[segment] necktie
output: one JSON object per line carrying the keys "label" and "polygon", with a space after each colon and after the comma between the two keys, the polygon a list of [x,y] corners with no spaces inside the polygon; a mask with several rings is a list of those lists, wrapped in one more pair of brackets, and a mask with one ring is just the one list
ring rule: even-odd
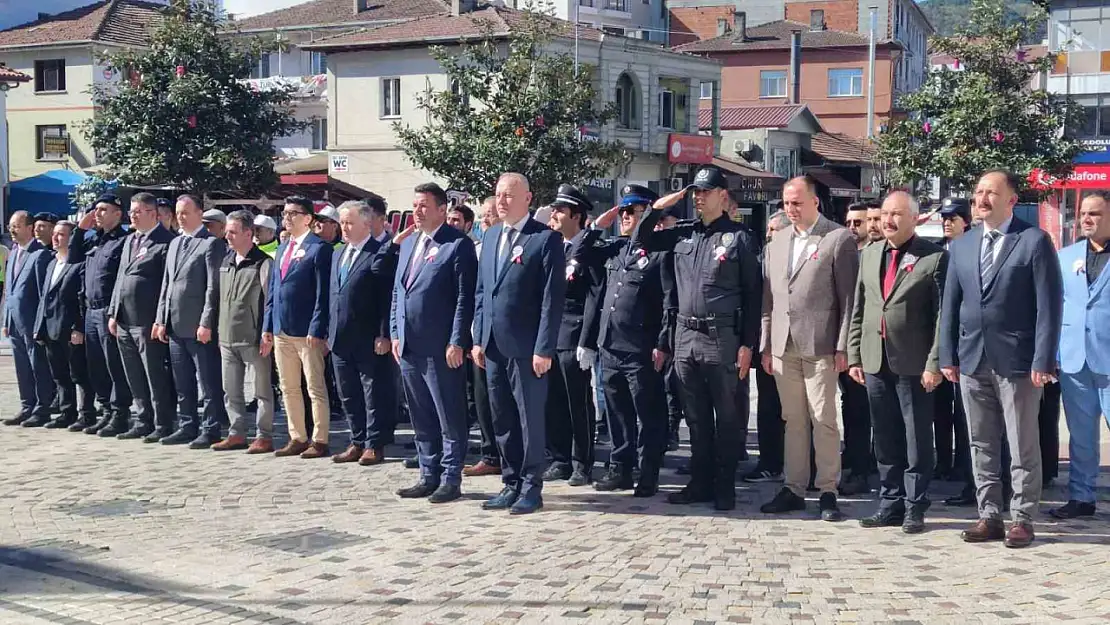
{"label": "necktie", "polygon": [[143,235],[137,231],[133,236],[132,249],[132,260],[134,260],[138,255],[141,246]]}
{"label": "necktie", "polygon": [[412,262],[410,266],[409,274],[406,283],[406,288],[411,287],[424,261],[424,252],[428,237],[422,234],[420,239],[417,243],[414,249]]}
{"label": "necktie", "polygon": [[890,256],[884,277],[882,287],[882,292],[884,300],[888,298],[893,287],[896,279],[898,268],[898,259],[899,251],[896,249],[890,249]]}
{"label": "necktie", "polygon": [[280,270],[282,279],[284,279],[290,267],[296,245],[296,241],[291,238],[283,256]]}
{"label": "necktie", "polygon": [[988,284],[993,275],[994,255],[994,246],[996,242],[1002,235],[997,230],[992,230],[985,233],[986,243],[982,251],[981,262],[980,266],[981,272],[981,284],[984,288]]}
{"label": "necktie", "polygon": [[506,226],[504,230],[497,261],[496,274],[499,277],[506,264],[513,242],[515,231],[512,227]]}
{"label": "necktie", "polygon": [[353,246],[348,246],[344,259],[340,267],[339,277],[340,285],[344,285],[346,283],[350,268],[353,263],[353,260],[358,250]]}
{"label": "necktie", "polygon": [[21,247],[16,244],[15,249],[14,257],[12,260],[12,267],[13,265],[12,276],[13,281],[18,277],[24,255]]}

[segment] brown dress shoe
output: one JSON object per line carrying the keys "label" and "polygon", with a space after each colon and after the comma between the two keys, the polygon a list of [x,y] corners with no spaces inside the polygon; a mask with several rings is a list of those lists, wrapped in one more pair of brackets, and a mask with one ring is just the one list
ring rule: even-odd
{"label": "brown dress shoe", "polygon": [[223,451],[247,449],[248,445],[245,437],[239,436],[230,436],[224,440],[211,445],[211,449],[217,451]]}
{"label": "brown dress shoe", "polygon": [[313,442],[304,452],[299,455],[303,458],[309,459],[325,457],[331,454],[328,445],[321,443]]}
{"label": "brown dress shoe", "polygon": [[246,453],[249,454],[256,454],[270,453],[274,452],[272,440],[267,438],[256,438],[251,443]]}
{"label": "brown dress shoe", "polygon": [[502,472],[501,467],[489,464],[483,460],[474,465],[465,467],[462,472],[464,476],[471,477],[494,475],[500,475]]}
{"label": "brown dress shoe", "polygon": [[299,455],[309,449],[310,445],[308,441],[295,441],[291,440],[282,448],[275,452],[275,456],[280,457],[286,457]]}
{"label": "brown dress shoe", "polygon": [[379,447],[377,448],[367,448],[362,454],[358,461],[361,466],[368,466],[380,464],[385,461],[384,448]]}
{"label": "brown dress shoe", "polygon": [[363,454],[363,450],[361,447],[352,444],[342,453],[332,457],[332,461],[336,463],[347,463],[359,461],[360,458]]}
{"label": "brown dress shoe", "polygon": [[999,519],[980,519],[972,526],[961,533],[961,537],[963,541],[971,543],[977,543],[1001,540],[1005,539],[1005,534],[1003,522]]}
{"label": "brown dress shoe", "polygon": [[1016,522],[1011,524],[1005,536],[1004,545],[1009,548],[1021,548],[1029,546],[1035,538],[1032,523]]}

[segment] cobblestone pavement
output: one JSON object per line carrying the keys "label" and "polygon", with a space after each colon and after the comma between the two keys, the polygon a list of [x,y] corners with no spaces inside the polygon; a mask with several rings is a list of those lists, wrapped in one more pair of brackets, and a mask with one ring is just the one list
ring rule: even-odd
{"label": "cobblestone pavement", "polygon": [[[934,504],[927,533],[909,538],[896,529],[863,530],[854,521],[831,525],[817,520],[814,501],[807,512],[773,519],[757,511],[777,485],[740,488],[738,509],[726,515],[704,507],[671,507],[659,497],[646,501],[562,485],[545,489],[545,510],[527,518],[480,511],[479,500],[498,491],[497,477],[465,480],[466,499],[441,506],[401,500],[392,493],[416,477],[397,462],[373,467],[173,448],[38,429],[0,427],[0,623],[13,625],[139,623],[679,623],[975,623],[1110,622],[1110,475],[1103,475],[1102,510],[1093,522],[1039,523],[1037,543],[1029,550],[1005,550],[1001,544],[965,545],[957,536],[973,512]],[[16,402],[10,357],[0,358],[0,414],[9,415]],[[872,502],[851,498],[844,509],[855,519],[871,512]],[[934,490],[938,501],[958,487],[941,482]],[[1057,485],[1046,492],[1046,502],[1058,502],[1065,492]],[[668,469],[665,488],[673,490],[682,479]],[[346,433],[336,432],[332,444],[339,448]],[[407,453],[398,445],[390,456]]]}

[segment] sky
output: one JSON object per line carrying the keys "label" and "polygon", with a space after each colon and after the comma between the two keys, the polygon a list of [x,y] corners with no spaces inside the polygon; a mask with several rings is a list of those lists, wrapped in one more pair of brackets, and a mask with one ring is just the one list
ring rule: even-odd
{"label": "sky", "polygon": [[[0,0],[0,30],[36,20],[39,12],[55,14],[91,4],[96,0]],[[306,0],[222,0],[223,8],[228,12],[240,18],[281,9],[305,2]],[[164,2],[167,0],[152,0],[156,2]]]}

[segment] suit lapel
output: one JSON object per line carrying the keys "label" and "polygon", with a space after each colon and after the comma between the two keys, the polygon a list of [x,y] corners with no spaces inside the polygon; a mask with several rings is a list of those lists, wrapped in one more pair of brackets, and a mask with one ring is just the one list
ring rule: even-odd
{"label": "suit lapel", "polygon": [[984,286],[984,290],[992,286],[998,275],[1002,267],[1015,247],[1017,243],[1021,231],[1014,228],[1015,222],[1011,222],[1011,231],[1002,237],[1001,248],[997,257],[993,265],[989,283]]}
{"label": "suit lapel", "polygon": [[[346,280],[341,282],[340,289],[344,289],[351,281],[352,277],[355,273],[362,265],[367,256],[369,256],[373,253],[367,251],[366,249],[370,244],[369,240],[357,254],[351,264],[347,272]],[[343,255],[340,255],[340,268],[342,267]],[[347,248],[344,248],[343,254],[347,253]]]}
{"label": "suit lapel", "polygon": [[496,278],[494,285],[495,290],[498,288],[508,272],[514,255],[513,250],[519,247],[522,249],[527,245],[530,235],[524,231],[531,228],[532,217],[531,216],[514,240],[507,241],[506,244],[509,248],[505,255],[504,266],[500,267],[497,266],[500,260],[498,253],[500,245],[501,230],[499,230],[494,249],[494,260],[493,264]]}
{"label": "suit lapel", "polygon": [[57,280],[53,280],[53,273],[57,265],[57,261],[56,259],[50,262],[47,272],[47,279],[52,281],[49,285],[48,292],[52,292],[59,288],[73,268],[69,263],[63,265],[61,273]]}
{"label": "suit lapel", "polygon": [[888,301],[898,291],[899,287],[906,278],[909,273],[906,269],[907,265],[905,258],[908,254],[914,256],[914,264],[922,259],[918,254],[919,251],[918,240],[915,238],[913,243],[909,247],[906,252],[900,260],[897,269],[897,273],[895,281],[887,298]]}
{"label": "suit lapel", "polygon": [[[1106,285],[1110,271],[1110,267],[1105,267],[1096,280],[1088,288],[1088,301],[1092,301],[1098,297],[1103,289]],[[1076,258],[1083,262],[1085,268],[1084,272],[1080,277],[1084,284],[1086,283],[1086,258],[1089,243],[1081,247],[1079,254]],[[1069,266],[1062,268],[1065,272],[1070,270],[1074,273],[1077,273]]]}

